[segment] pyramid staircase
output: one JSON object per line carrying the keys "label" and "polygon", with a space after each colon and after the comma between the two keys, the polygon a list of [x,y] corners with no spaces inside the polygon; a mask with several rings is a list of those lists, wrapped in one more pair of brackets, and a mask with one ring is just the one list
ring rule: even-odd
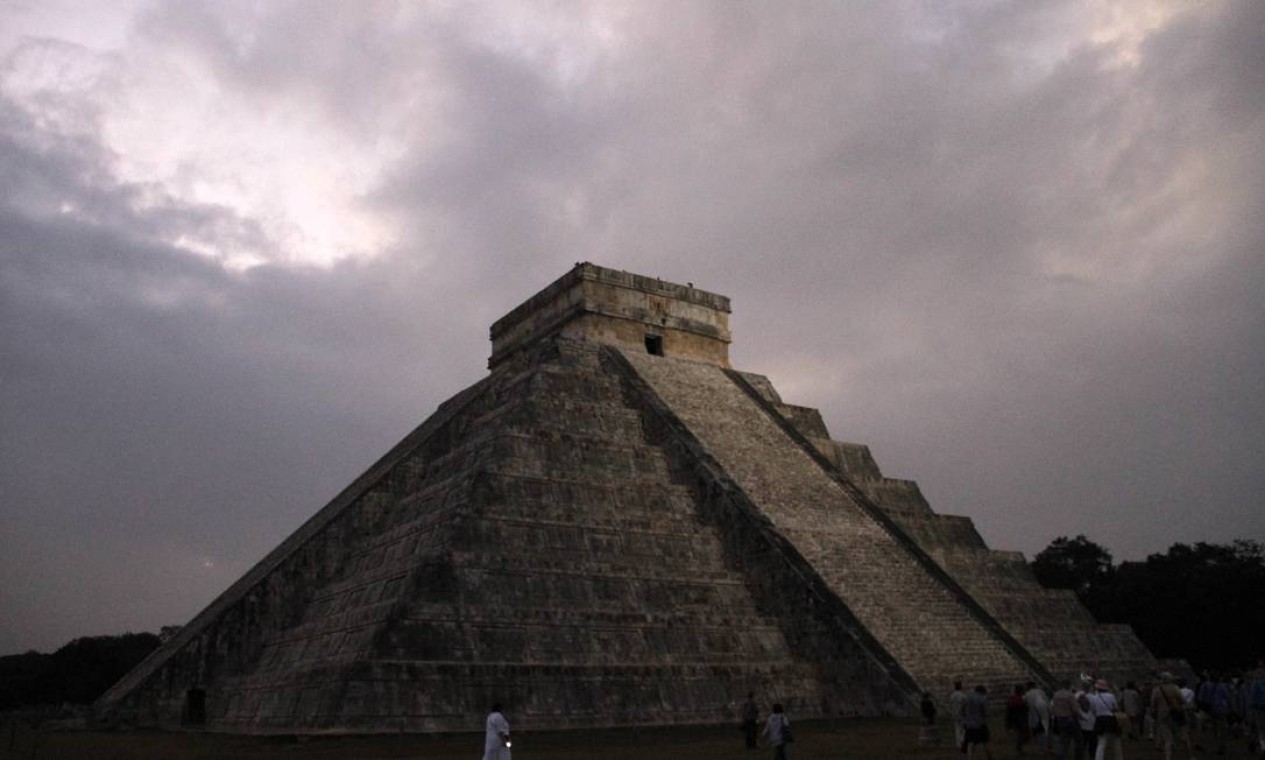
{"label": "pyramid staircase", "polygon": [[1022,553],[989,549],[968,517],[934,513],[914,481],[884,478],[866,446],[830,440],[815,410],[797,409],[787,415],[801,421],[816,446],[938,564],[970,593],[1019,643],[1036,657],[1057,680],[1076,679],[1082,674],[1095,674],[1117,684],[1157,671],[1159,664],[1128,625],[1098,623],[1071,591],[1043,588],[1037,581]]}
{"label": "pyramid staircase", "polygon": [[945,695],[962,675],[998,690],[1020,680],[1050,681],[1052,676],[977,603],[813,447],[761,392],[772,393],[768,382],[702,363],[621,352],[621,356],[744,494],[816,573],[859,623],[915,682],[918,688]]}

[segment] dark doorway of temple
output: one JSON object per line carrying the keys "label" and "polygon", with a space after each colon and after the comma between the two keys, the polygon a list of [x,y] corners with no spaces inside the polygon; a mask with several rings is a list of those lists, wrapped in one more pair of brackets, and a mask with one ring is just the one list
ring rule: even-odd
{"label": "dark doorway of temple", "polygon": [[663,340],[662,336],[646,334],[645,339],[645,344],[648,354],[659,356],[664,356],[663,347]]}
{"label": "dark doorway of temple", "polygon": [[206,721],[206,695],[203,689],[193,688],[186,692],[184,715],[184,724],[189,725],[204,725]]}

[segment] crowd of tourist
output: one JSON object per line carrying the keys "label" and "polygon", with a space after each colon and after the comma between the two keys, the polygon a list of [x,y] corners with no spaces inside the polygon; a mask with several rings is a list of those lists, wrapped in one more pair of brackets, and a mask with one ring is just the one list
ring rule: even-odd
{"label": "crowd of tourist", "polygon": [[[1203,673],[1193,683],[1164,671],[1148,682],[1129,681],[1117,688],[1104,679],[1084,676],[1077,682],[1067,680],[1051,693],[1036,683],[1016,684],[1004,704],[1005,726],[1017,756],[1029,750],[1067,760],[1125,760],[1126,747],[1146,749],[1147,753],[1134,757],[1162,757],[1172,760],[1176,748],[1182,757],[1194,760],[1199,753],[1225,756],[1232,741],[1245,741],[1248,754],[1260,753],[1265,759],[1265,661],[1257,670],[1243,676]],[[955,732],[955,746],[970,759],[991,760],[988,691],[982,684],[967,692],[959,680],[947,701]],[[761,741],[774,751],[774,760],[786,760],[793,738],[791,723],[781,704],[774,704],[762,732],[759,728],[760,709],[753,693],[748,693],[740,711],[746,749],[756,749]],[[487,717],[484,760],[510,760],[510,728],[498,704]],[[937,710],[932,694],[924,691],[919,705],[923,726],[934,738]]]}
{"label": "crowd of tourist", "polygon": [[[1005,704],[1005,725],[1016,755],[1023,755],[1026,750],[1056,756],[1062,760],[1124,760],[1127,747],[1145,747],[1149,750],[1144,757],[1183,758],[1194,758],[1201,754],[1224,756],[1232,742],[1244,741],[1249,753],[1265,755],[1265,666],[1245,675],[1202,673],[1192,684],[1165,671],[1149,682],[1127,682],[1121,686],[1085,676],[1079,682],[1067,681],[1051,693],[1033,682],[1015,685]],[[959,681],[949,699],[950,713],[954,721],[956,746],[971,757],[978,752],[991,759],[984,705],[986,690],[981,685],[972,692],[964,691]]]}

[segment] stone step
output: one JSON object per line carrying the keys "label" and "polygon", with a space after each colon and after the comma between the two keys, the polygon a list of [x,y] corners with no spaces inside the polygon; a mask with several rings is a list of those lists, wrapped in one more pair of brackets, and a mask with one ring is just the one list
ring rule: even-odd
{"label": "stone step", "polygon": [[1019,628],[1040,627],[1048,625],[1091,625],[1095,622],[1092,616],[1073,595],[1059,595],[1043,593],[1043,588],[1021,592],[1004,591],[993,593],[972,589],[976,597],[992,614],[1009,627]]}
{"label": "stone step", "polygon": [[587,529],[652,533],[669,533],[687,530],[687,526],[699,526],[696,515],[691,513],[684,514],[669,509],[655,510],[651,508],[633,507],[622,509],[617,505],[597,505],[588,510],[584,504],[572,505],[544,505],[535,507],[512,503],[484,504],[477,509],[476,516],[481,519],[528,520],[546,524]]}
{"label": "stone step", "polygon": [[572,606],[585,609],[605,609],[609,611],[655,613],[674,612],[694,614],[697,610],[738,608],[746,603],[750,620],[760,618],[761,614],[751,603],[745,584],[733,577],[717,573],[711,577],[660,575],[622,571],[597,572],[525,571],[521,568],[488,568],[473,565],[459,569],[453,582],[456,588],[453,600],[470,607],[476,602],[490,604],[509,610],[535,607],[554,609]]}
{"label": "stone step", "polygon": [[598,403],[551,403],[552,400],[539,400],[520,411],[510,423],[513,428],[519,429],[530,435],[538,431],[560,433],[606,440],[613,442],[640,442],[644,440],[645,433],[640,415],[622,407],[616,408]]}
{"label": "stone step", "polygon": [[542,397],[552,397],[578,402],[588,402],[605,406],[618,406],[622,404],[623,385],[619,378],[606,373],[602,368],[596,367],[587,372],[571,367],[565,367],[554,365],[542,365],[532,378],[529,395],[534,399]]}
{"label": "stone step", "polygon": [[[516,400],[485,411],[473,424],[477,427],[555,428],[580,427],[593,428],[610,437],[626,437],[630,440],[640,440],[642,436],[639,415],[625,407],[617,392],[610,399],[572,398],[559,394],[538,393],[529,397]],[[604,423],[605,427],[599,426],[598,422]]]}
{"label": "stone step", "polygon": [[571,407],[578,410],[596,407],[607,409],[619,409],[622,405],[622,386],[618,379],[608,375],[596,363],[583,368],[574,365],[566,366],[545,364],[510,377],[495,387],[484,404],[472,410],[460,424],[473,428],[485,428],[502,424],[507,420],[513,421],[525,414],[530,416],[533,406]]}
{"label": "stone step", "polygon": [[373,638],[389,616],[394,604],[384,603],[370,606],[354,612],[286,630],[265,640],[256,672],[268,674],[310,668],[313,661],[362,655],[371,651]]}
{"label": "stone step", "polygon": [[[519,551],[509,555],[486,548],[472,549],[455,548],[450,552],[454,568],[464,573],[474,569],[490,572],[556,577],[579,577],[599,581],[615,579],[627,581],[656,581],[669,580],[686,584],[731,583],[740,586],[743,582],[740,575],[718,563],[703,564],[713,549],[706,549],[696,555],[701,561],[697,563],[685,562],[672,563],[667,561],[648,562],[645,558],[611,555],[605,558],[595,555],[585,558],[567,556],[551,551]],[[689,576],[680,575],[688,569]]]}
{"label": "stone step", "polygon": [[914,519],[936,517],[915,481],[883,478],[878,480],[868,481],[860,481],[858,484],[871,499],[898,519],[907,516]]}
{"label": "stone step", "polygon": [[514,545],[518,554],[562,553],[578,562],[597,557],[618,556],[634,562],[642,562],[649,558],[663,562],[669,562],[681,558],[691,561],[705,561],[718,566],[723,565],[719,540],[715,532],[695,522],[679,520],[665,521],[646,529],[621,530],[608,526],[579,525],[528,519],[494,519],[480,518],[462,523],[454,538],[458,546],[488,547],[498,551],[500,546]]}
{"label": "stone step", "polygon": [[887,505],[880,501],[879,506],[884,507],[899,526],[927,552],[938,558],[937,552],[974,549],[987,552],[987,547],[970,518],[953,515],[916,515],[889,509]]}
{"label": "stone step", "polygon": [[491,455],[497,437],[489,430],[467,436],[445,447],[435,455],[426,459],[423,474],[423,483],[452,476],[461,473],[476,471]]}
{"label": "stone step", "polygon": [[278,728],[361,730],[433,731],[456,725],[481,725],[482,712],[465,713],[469,705],[483,705],[498,698],[509,683],[517,686],[513,725],[517,732],[551,729],[644,724],[733,722],[745,691],[775,695],[793,715],[819,714],[821,708],[815,668],[778,659],[740,663],[676,663],[652,665],[639,662],[594,665],[443,661],[425,662],[379,658],[360,665],[350,682],[344,676],[349,664],[331,664],[305,676],[242,679],[232,683],[223,698],[208,706],[209,716],[232,731],[255,732]]}
{"label": "stone step", "polygon": [[640,438],[631,441],[548,430],[536,429],[531,431],[517,430],[501,430],[494,436],[490,456],[497,472],[542,478],[585,480],[598,483],[618,482],[629,477],[667,483],[672,479],[663,454],[659,449],[640,443]]}
{"label": "stone step", "polygon": [[717,594],[708,604],[656,605],[641,607],[635,605],[636,599],[619,606],[597,606],[578,600],[511,607],[479,608],[456,603],[429,603],[408,601],[400,613],[402,617],[416,620],[463,621],[474,623],[516,623],[545,625],[610,626],[617,627],[640,626],[667,628],[696,624],[713,628],[741,627],[768,632],[780,630],[775,617],[754,613],[746,597],[734,595],[727,599]]}
{"label": "stone step", "polygon": [[815,438],[808,436],[815,446],[838,468],[853,482],[864,487],[870,482],[883,480],[884,478],[868,447],[864,445],[831,440],[827,437]]}
{"label": "stone step", "polygon": [[[564,510],[572,508],[602,510],[609,507],[619,514],[650,512],[657,514],[668,513],[690,518],[697,513],[693,494],[687,487],[660,481],[648,482],[644,479],[580,478],[581,473],[572,473],[565,477],[540,477],[485,471],[474,486],[478,499],[484,503],[519,504],[531,514],[542,514],[550,508]],[[604,515],[601,521],[610,522]]]}
{"label": "stone step", "polygon": [[548,662],[558,664],[620,664],[632,662],[661,662],[675,660],[700,664],[722,664],[784,656],[787,644],[777,628],[728,627],[704,626],[688,620],[689,625],[674,627],[646,625],[546,624],[523,621],[412,620],[405,618],[396,621],[385,638],[377,644],[377,651],[384,656],[421,661],[438,658],[474,662],[491,657],[522,662]]}

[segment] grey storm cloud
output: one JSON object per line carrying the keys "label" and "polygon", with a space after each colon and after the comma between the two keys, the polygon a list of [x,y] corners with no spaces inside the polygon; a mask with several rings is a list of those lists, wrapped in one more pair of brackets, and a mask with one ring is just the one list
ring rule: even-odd
{"label": "grey storm cloud", "polygon": [[[445,399],[483,374],[490,323],[581,259],[695,285],[733,297],[734,365],[769,375],[790,402],[820,407],[835,438],[869,444],[887,475],[917,479],[937,511],[971,515],[991,546],[1035,553],[1058,535],[1084,533],[1126,559],[1184,542],[1262,537],[1263,317],[1265,50],[1257,38],[1265,7],[1252,1],[1165,6],[1090,4],[1105,21],[1090,31],[1082,4],[742,3],[534,5],[284,4],[251,9],[216,3],[138,4],[120,43],[103,51],[56,24],[0,47],[0,473],[4,485],[0,651],[54,647],[75,636],[185,622]],[[292,230],[311,226],[341,246],[364,219],[371,252],[307,262]],[[317,213],[289,202],[316,188]],[[251,266],[234,266],[227,251],[249,251]]]}

